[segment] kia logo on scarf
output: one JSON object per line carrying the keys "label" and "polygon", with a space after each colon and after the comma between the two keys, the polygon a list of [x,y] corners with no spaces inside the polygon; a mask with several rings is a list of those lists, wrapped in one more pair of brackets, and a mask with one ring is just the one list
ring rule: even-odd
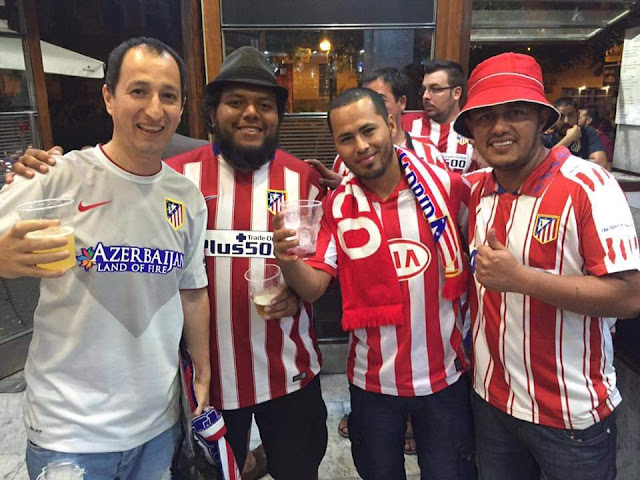
{"label": "kia logo on scarf", "polygon": [[420,243],[415,241],[399,238],[389,240],[388,244],[391,255],[397,274],[399,280],[404,281],[421,274],[427,269],[431,261],[431,254],[427,247]]}

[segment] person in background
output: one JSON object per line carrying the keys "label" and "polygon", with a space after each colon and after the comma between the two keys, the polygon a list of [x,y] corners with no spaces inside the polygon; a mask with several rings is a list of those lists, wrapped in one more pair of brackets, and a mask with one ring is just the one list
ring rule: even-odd
{"label": "person in background", "polygon": [[[37,174],[33,182],[20,178],[0,190],[0,277],[31,276],[42,277],[40,299],[34,315],[34,333],[25,369],[27,385],[24,414],[27,437],[26,461],[30,478],[66,477],[87,472],[97,478],[146,479],[167,477],[179,432],[178,347],[183,335],[195,365],[195,391],[199,414],[209,403],[210,362],[209,357],[209,307],[203,249],[206,227],[206,205],[195,185],[163,164],[160,154],[178,126],[184,105],[186,82],[184,64],[175,51],[153,38],[128,39],[111,52],[102,93],[107,111],[113,119],[113,136],[106,144],[58,157],[57,166],[47,175]],[[40,251],[63,246],[68,240],[64,237],[29,238],[29,233],[56,225],[50,221],[18,221],[16,211],[17,204],[59,197],[72,198],[75,246],[70,271],[38,267],[70,258],[69,251],[45,253]]]}
{"label": "person in background", "polygon": [[542,70],[533,57],[515,53],[506,53],[489,58],[476,67],[469,78],[469,100],[453,124],[459,133],[475,140],[476,147],[491,167],[466,175],[471,184],[468,233],[474,278],[471,305],[474,369],[473,376],[473,402],[479,472],[482,479],[613,480],[616,475],[616,429],[615,410],[621,399],[616,383],[610,327],[614,320],[606,317],[630,318],[640,313],[640,256],[634,223],[625,196],[614,178],[604,168],[576,157],[563,145],[547,149],[543,144],[540,134],[558,121],[560,113],[544,96]]}
{"label": "person in background", "polygon": [[560,112],[560,119],[548,130],[542,134],[542,143],[547,148],[551,148],[557,145],[563,146],[569,149],[573,155],[593,162],[605,168],[607,167],[608,159],[597,132],[591,127],[587,125],[581,127],[578,123],[578,109],[577,105],[573,99],[568,97],[562,97],[553,102],[553,106]]}
{"label": "person in background", "polygon": [[453,122],[460,110],[466,89],[466,77],[462,68],[458,63],[444,60],[433,60],[425,64],[422,85],[419,92],[422,99],[424,111],[420,113],[408,113],[402,116],[403,129],[407,131],[413,138],[427,138],[438,148],[451,170],[460,174],[472,171],[482,166],[482,159],[474,156],[474,148],[469,139],[454,131]]}
{"label": "person in background", "polygon": [[612,171],[612,165],[614,149],[614,132],[611,128],[610,124],[601,120],[597,107],[586,107],[579,110],[578,125],[582,128],[586,126],[594,128],[601,142],[607,157],[607,170]]}

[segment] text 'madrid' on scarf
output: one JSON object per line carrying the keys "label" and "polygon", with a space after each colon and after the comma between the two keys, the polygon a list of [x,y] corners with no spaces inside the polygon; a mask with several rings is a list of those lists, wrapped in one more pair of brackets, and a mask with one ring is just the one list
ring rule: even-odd
{"label": "text 'madrid' on scarf", "polygon": [[[337,241],[338,272],[343,300],[342,327],[347,330],[388,325],[401,325],[404,321],[402,297],[400,285],[385,235],[379,219],[374,210],[370,194],[354,175],[350,175],[344,179],[341,185],[325,199],[324,213],[326,224]],[[451,219],[448,188],[442,181],[448,177],[435,172],[436,167],[425,164],[407,150],[396,148],[397,157],[409,186],[423,214],[420,218],[428,222],[444,272],[443,298],[450,300],[460,298],[467,289],[467,276],[461,241],[456,225],[456,219]]]}

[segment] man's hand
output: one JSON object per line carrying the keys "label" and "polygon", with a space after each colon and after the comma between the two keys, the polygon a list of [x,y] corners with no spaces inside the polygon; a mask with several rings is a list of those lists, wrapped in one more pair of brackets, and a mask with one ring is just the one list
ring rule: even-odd
{"label": "man's hand", "polygon": [[48,170],[48,166],[55,166],[55,159],[52,155],[63,155],[63,148],[59,146],[54,146],[48,151],[33,149],[28,149],[20,156],[18,160],[13,166],[12,173],[7,175],[6,179],[6,183],[12,183],[14,175],[22,176],[27,178],[31,178],[35,175],[34,170],[45,174]]}
{"label": "man's hand", "polygon": [[475,260],[475,271],[476,279],[486,288],[491,290],[503,292],[516,292],[519,284],[522,280],[523,271],[525,267],[517,261],[504,245],[499,242],[496,237],[495,230],[491,229],[488,233],[487,238],[487,245],[483,245],[478,248]]}
{"label": "man's hand", "polygon": [[284,224],[284,213],[278,213],[274,218],[273,222],[274,232],[273,236],[274,254],[279,264],[285,263],[289,263],[297,261],[299,257],[295,255],[289,255],[287,251],[299,245],[298,239],[287,240],[289,238],[294,237],[296,233],[296,230],[283,228]]}
{"label": "man's hand", "polygon": [[46,250],[65,246],[67,242],[67,237],[44,237],[32,239],[25,237],[29,232],[45,229],[59,224],[59,220],[31,220],[18,222],[10,230],[0,237],[0,278],[14,278],[24,276],[44,278],[56,278],[64,275],[66,270],[46,270],[36,266],[36,264],[43,264],[61,261],[69,257],[69,251],[64,251],[49,253],[34,253],[35,251]]}
{"label": "man's hand", "polygon": [[271,305],[265,307],[265,314],[266,312],[265,320],[276,319],[293,316],[299,311],[299,298],[290,288],[286,288],[281,292],[271,301]]}
{"label": "man's hand", "polygon": [[565,143],[569,145],[581,139],[582,134],[580,126],[576,125],[573,125],[575,126],[569,128],[566,133],[564,139]]}
{"label": "man's hand", "polygon": [[204,409],[210,405],[210,399],[209,395],[210,389],[210,381],[199,381],[197,377],[194,383],[195,398],[197,403],[197,407],[193,413],[194,416],[198,416],[202,413]]}
{"label": "man's hand", "polygon": [[319,181],[321,185],[329,188],[333,190],[339,186],[343,178],[341,175],[329,169],[317,159],[305,159],[305,162],[314,168],[321,176]]}

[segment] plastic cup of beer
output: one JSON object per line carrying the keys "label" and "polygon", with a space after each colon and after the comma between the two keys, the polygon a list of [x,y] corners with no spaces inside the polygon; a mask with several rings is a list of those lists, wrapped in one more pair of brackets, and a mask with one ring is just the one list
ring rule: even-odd
{"label": "plastic cup of beer", "polygon": [[245,278],[248,282],[252,299],[260,316],[266,317],[265,307],[271,305],[272,300],[281,293],[284,287],[282,280],[281,270],[279,266],[274,264],[266,264],[262,266],[249,269],[245,274]]}
{"label": "plastic cup of beer", "polygon": [[38,267],[49,270],[65,270],[75,265],[75,252],[74,231],[73,224],[74,200],[69,198],[54,198],[26,203],[18,206],[17,210],[22,220],[60,220],[60,225],[49,227],[42,230],[38,230],[27,233],[26,237],[34,239],[39,238],[50,238],[67,237],[67,244],[61,247],[50,249],[36,251],[33,253],[52,253],[67,250],[69,253],[69,257],[63,260],[55,262],[42,264],[37,264]]}
{"label": "plastic cup of beer", "polygon": [[284,228],[296,230],[296,235],[289,239],[296,239],[300,242],[297,247],[290,249],[288,253],[300,257],[307,257],[315,254],[320,223],[322,216],[322,205],[320,201],[316,200],[298,200],[285,202],[283,209],[284,215]]}

